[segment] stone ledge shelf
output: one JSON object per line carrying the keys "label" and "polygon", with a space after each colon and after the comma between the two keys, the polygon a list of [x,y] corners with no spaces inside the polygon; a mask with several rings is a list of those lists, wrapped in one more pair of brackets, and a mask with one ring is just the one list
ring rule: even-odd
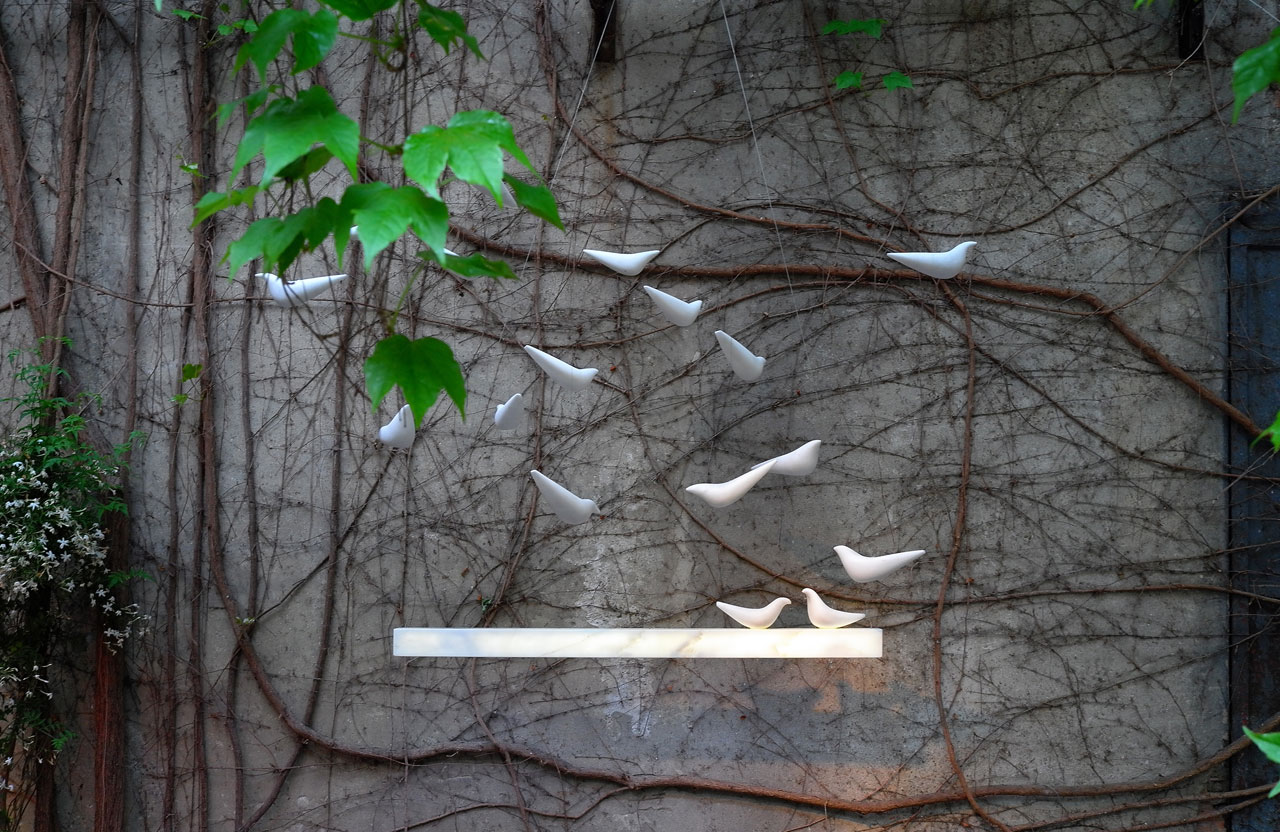
{"label": "stone ledge shelf", "polygon": [[727,628],[699,629],[656,628],[396,628],[393,633],[394,656],[419,657],[519,658],[877,658],[882,657],[882,630],[870,628],[820,629],[814,628],[781,628],[762,630]]}

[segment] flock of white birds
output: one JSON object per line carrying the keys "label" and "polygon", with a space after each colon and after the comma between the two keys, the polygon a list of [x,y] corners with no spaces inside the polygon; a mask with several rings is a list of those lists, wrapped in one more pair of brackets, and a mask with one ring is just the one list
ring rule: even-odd
{"label": "flock of white birds", "polygon": [[[767,475],[806,476],[816,470],[821,440],[813,440],[788,453],[754,465],[749,471],[723,483],[698,483],[684,489],[717,509],[736,503]],[[581,524],[600,512],[596,501],[582,498],[535,469],[530,474],[545,504],[559,519],[568,524]],[[881,579],[925,554],[925,550],[913,550],[867,558],[846,546],[833,547],[850,579],[858,583]],[[952,279],[964,268],[969,252],[977,243],[969,241],[944,252],[888,253],[887,257],[936,280]],[[255,276],[266,280],[270,298],[279,306],[289,308],[303,306],[348,275],[342,274],[286,281],[273,274],[260,273]],[[528,344],[523,348],[549,379],[573,393],[589,387],[598,371],[594,368],[579,368]],[[714,333],[722,352],[735,374],[746,383],[761,378],[766,360],[721,330]],[[693,325],[704,303],[700,300],[689,302],[647,285],[643,288],[664,318],[677,327]],[[764,629],[772,625],[791,600],[780,596],[761,608],[748,608],[716,601],[717,608],[747,628]],[[816,628],[829,629],[844,627],[863,619],[865,614],[842,611],[829,607],[812,588],[803,588],[809,620]],[[661,251],[654,250],[630,254],[585,249],[583,253],[621,274],[636,277]],[[378,433],[379,441],[391,448],[408,449],[415,439],[414,418],[407,403]],[[517,393],[496,409],[493,422],[498,430],[517,430],[525,424],[525,412],[522,394]]]}

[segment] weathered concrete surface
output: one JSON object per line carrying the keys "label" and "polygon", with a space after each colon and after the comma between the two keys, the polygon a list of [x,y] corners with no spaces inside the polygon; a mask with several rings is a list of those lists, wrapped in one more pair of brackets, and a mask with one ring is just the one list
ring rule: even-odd
{"label": "weathered concrete surface", "polygon": [[[135,373],[139,424],[151,437],[134,465],[134,560],[160,579],[140,588],[154,627],[131,655],[130,827],[232,829],[259,814],[258,829],[772,829],[957,828],[976,812],[959,794],[958,766],[985,811],[1011,826],[1221,787],[1221,770],[1154,792],[1108,788],[1175,776],[1225,744],[1222,413],[1143,356],[1108,320],[1069,295],[1092,292],[1141,338],[1214,390],[1221,384],[1223,267],[1219,240],[1201,246],[1229,203],[1270,186],[1277,168],[1270,102],[1255,101],[1242,125],[1228,128],[1229,58],[1267,32],[1249,9],[1207,3],[1209,63],[1179,63],[1167,8],[1128,11],[1123,4],[932,3],[920,10],[787,3],[621,4],[619,62],[593,68],[589,3],[467,7],[489,62],[441,54],[422,37],[406,72],[388,74],[349,43],[326,72],[342,106],[378,141],[476,106],[504,112],[558,196],[567,231],[537,225],[454,185],[447,192],[466,253],[480,240],[568,260],[509,255],[519,283],[466,281],[416,269],[406,243],[306,310],[278,310],[246,272],[211,282],[207,347],[190,319],[190,143],[183,94],[193,86],[191,27],[118,3],[106,5],[125,30],[143,13],[142,238],[137,333],[123,324],[128,109],[128,48],[103,24],[86,230],[69,322],[77,384],[105,392],[104,434],[117,436]],[[406,661],[389,655],[393,626],[718,626],[717,599],[751,605],[809,586],[887,630],[882,661]],[[401,402],[371,412],[359,368],[412,276],[400,331],[448,339],[468,373],[468,419],[438,403],[409,453],[387,451],[372,439]],[[62,47],[58,7],[5,7],[5,45],[23,90],[32,179],[53,168]],[[772,477],[733,507],[713,510],[682,492],[817,438],[824,442],[820,469],[804,479]],[[946,249],[963,238],[979,241],[970,279],[943,284],[896,272],[884,249]],[[925,547],[930,556],[880,584],[851,585],[830,548],[841,543],[871,554]],[[604,517],[571,528],[536,508],[533,466],[600,503]],[[519,346],[528,342],[600,371],[600,383],[576,395],[546,385]],[[665,251],[643,276],[627,279],[575,261],[581,248]],[[770,359],[760,382],[744,385],[729,372],[710,333],[719,327]],[[694,328],[664,327],[641,284],[706,301]],[[1105,828],[1168,820],[1189,831],[1209,800],[1108,814]],[[200,428],[200,402],[174,405],[182,363],[205,363],[212,418]],[[882,40],[818,35],[825,21],[866,13],[890,20]],[[534,415],[529,432],[496,432],[493,407],[522,391]],[[235,43],[212,44],[218,100],[243,94],[226,76]],[[68,828],[85,828],[92,808],[79,787],[61,802]],[[248,620],[259,675],[234,649],[231,615]],[[24,344],[30,323],[17,311],[0,314],[5,345]],[[828,81],[843,68],[865,72],[867,92],[833,93]],[[886,91],[872,80],[896,68],[913,76],[914,90]],[[224,189],[234,140],[224,135],[210,176]],[[337,271],[332,253],[305,256],[297,275]],[[34,187],[41,216],[51,223],[57,184]],[[245,226],[247,212],[220,222],[217,252]],[[618,791],[608,780],[636,785],[661,777],[671,788]],[[213,432],[214,460],[199,456],[200,429]],[[394,178],[395,161],[373,156],[371,170]],[[22,290],[6,268],[0,303]],[[865,814],[820,805],[865,800]],[[732,791],[783,791],[765,802]],[[805,622],[800,603],[781,622]]]}

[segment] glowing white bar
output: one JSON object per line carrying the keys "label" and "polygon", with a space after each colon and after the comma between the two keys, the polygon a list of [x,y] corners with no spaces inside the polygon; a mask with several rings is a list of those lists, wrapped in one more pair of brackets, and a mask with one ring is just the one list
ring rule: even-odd
{"label": "glowing white bar", "polygon": [[882,630],[869,628],[820,629],[814,628],[782,628],[762,630],[721,628],[707,629],[649,628],[587,629],[551,628],[395,628],[393,635],[393,651],[396,656],[519,658],[873,658],[882,657]]}

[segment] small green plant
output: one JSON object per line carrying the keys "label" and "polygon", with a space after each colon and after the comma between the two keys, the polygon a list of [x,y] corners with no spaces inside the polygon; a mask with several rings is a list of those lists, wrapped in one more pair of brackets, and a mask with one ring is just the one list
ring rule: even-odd
{"label": "small green plant", "polygon": [[[865,19],[834,20],[827,23],[822,30],[822,34],[851,35],[864,34],[874,39],[880,39],[887,20],[878,18]],[[861,89],[863,85],[863,72],[843,71],[834,78],[832,83],[837,90],[851,89]],[[885,89],[913,88],[913,83],[910,77],[898,70],[881,77],[881,83]]]}
{"label": "small green plant", "polygon": [[[202,365],[198,364],[183,364],[181,382],[184,384],[199,377],[203,369]],[[189,399],[189,394],[180,392],[171,397],[171,401],[179,405],[185,404]]]}
{"label": "small green plant", "polygon": [[81,436],[86,425],[80,411],[95,400],[87,395],[74,399],[45,396],[48,380],[62,372],[47,364],[18,365],[24,354],[16,350],[8,356],[22,394],[1,401],[14,405],[20,425],[0,441],[0,830],[18,829],[28,796],[16,785],[28,781],[31,767],[49,763],[75,736],[58,718],[53,707],[55,676],[51,671],[56,650],[81,637],[91,612],[96,610],[102,636],[110,647],[118,649],[143,619],[136,605],[120,603],[114,590],[120,583],[138,576],[137,570],[114,572],[108,567],[104,526],[110,515],[126,511],[114,483],[126,445],[102,455]]}
{"label": "small green plant", "polygon": [[[1244,732],[1263,753],[1273,762],[1280,763],[1280,732],[1263,734],[1259,734],[1252,731],[1247,727],[1242,726]],[[1272,798],[1280,794],[1280,781],[1269,792],[1268,797]]]}

